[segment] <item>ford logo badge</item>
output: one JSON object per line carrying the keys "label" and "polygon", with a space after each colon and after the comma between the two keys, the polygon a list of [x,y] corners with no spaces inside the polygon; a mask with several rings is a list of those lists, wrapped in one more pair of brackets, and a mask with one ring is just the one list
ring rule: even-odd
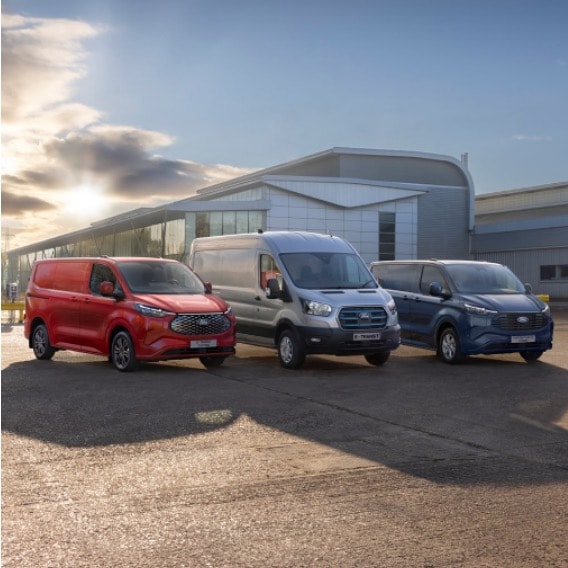
{"label": "ford logo badge", "polygon": [[359,320],[366,321],[370,320],[371,318],[370,313],[366,312],[361,312],[359,315]]}
{"label": "ford logo badge", "polygon": [[209,324],[209,320],[206,318],[202,318],[198,319],[197,323],[199,326],[203,326],[203,327],[208,325]]}
{"label": "ford logo badge", "polygon": [[525,316],[521,316],[517,318],[517,322],[521,324],[526,324],[529,322],[529,318]]}

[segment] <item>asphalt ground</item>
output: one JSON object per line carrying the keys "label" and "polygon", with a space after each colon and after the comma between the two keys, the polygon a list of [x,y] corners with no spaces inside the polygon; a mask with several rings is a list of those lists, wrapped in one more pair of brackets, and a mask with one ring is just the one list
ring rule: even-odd
{"label": "asphalt ground", "polygon": [[58,352],[51,362],[35,361],[18,324],[2,326],[2,565],[7,568],[114,567],[435,567],[568,567],[568,309],[552,306],[556,324],[554,348],[532,365],[515,355],[471,357],[463,366],[444,365],[430,352],[401,347],[382,368],[371,367],[362,357],[308,357],[302,370],[282,370],[273,351],[238,344],[237,355],[218,368],[207,370],[197,361],[145,364],[134,374],[119,373],[104,359],[70,352]]}

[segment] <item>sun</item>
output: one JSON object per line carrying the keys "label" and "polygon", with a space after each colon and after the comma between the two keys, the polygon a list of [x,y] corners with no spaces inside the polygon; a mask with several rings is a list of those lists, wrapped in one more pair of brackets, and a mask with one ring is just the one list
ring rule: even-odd
{"label": "sun", "polygon": [[68,214],[84,218],[91,218],[96,216],[101,213],[105,209],[106,203],[101,188],[91,184],[83,184],[68,192],[66,197],[64,209]]}

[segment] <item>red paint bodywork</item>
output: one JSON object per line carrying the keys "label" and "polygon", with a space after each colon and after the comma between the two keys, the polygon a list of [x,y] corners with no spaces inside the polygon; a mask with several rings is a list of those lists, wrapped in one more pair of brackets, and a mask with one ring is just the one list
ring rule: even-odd
{"label": "red paint bodywork", "polygon": [[[33,267],[25,298],[24,335],[30,342],[34,327],[42,323],[46,325],[51,346],[57,349],[63,349],[108,356],[112,335],[119,329],[126,330],[132,338],[137,359],[148,361],[201,357],[226,356],[234,353],[235,337],[235,319],[228,304],[219,297],[209,292],[207,286],[203,283],[203,293],[187,294],[140,294],[132,291],[117,266],[117,262],[140,261],[178,262],[161,259],[96,257],[98,258],[62,258],[37,261]],[[180,314],[192,316],[197,315],[226,314],[231,326],[220,334],[188,335],[173,331],[169,326],[173,319]],[[115,287],[106,282],[99,288],[104,294],[94,294],[89,287],[94,263],[107,265],[113,272],[124,294],[122,299],[107,293]],[[142,314],[136,307],[136,303],[167,311],[172,313],[160,318]],[[216,340],[216,347],[206,349],[192,348],[191,342]]]}

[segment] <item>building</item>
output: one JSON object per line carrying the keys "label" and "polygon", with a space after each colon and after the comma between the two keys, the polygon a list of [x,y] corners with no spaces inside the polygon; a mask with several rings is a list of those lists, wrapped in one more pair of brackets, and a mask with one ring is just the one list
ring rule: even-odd
{"label": "building", "polygon": [[507,265],[525,282],[530,283],[536,293],[549,295],[552,300],[568,300],[568,182],[564,182],[476,196],[475,201],[475,229],[472,239],[471,255],[474,259],[492,261]]}
{"label": "building", "polygon": [[156,208],[136,210],[92,224],[88,228],[9,251],[4,275],[7,282],[18,282],[24,288],[35,259],[85,255],[134,256],[153,255],[186,260],[192,240],[196,237],[249,232],[259,230],[303,230],[332,233],[347,239],[356,247],[367,262],[375,260],[425,258],[436,256],[442,258],[468,258],[474,218],[474,187],[469,173],[463,163],[451,157],[425,153],[343,148],[334,148],[266,169],[200,190],[195,196]]}

